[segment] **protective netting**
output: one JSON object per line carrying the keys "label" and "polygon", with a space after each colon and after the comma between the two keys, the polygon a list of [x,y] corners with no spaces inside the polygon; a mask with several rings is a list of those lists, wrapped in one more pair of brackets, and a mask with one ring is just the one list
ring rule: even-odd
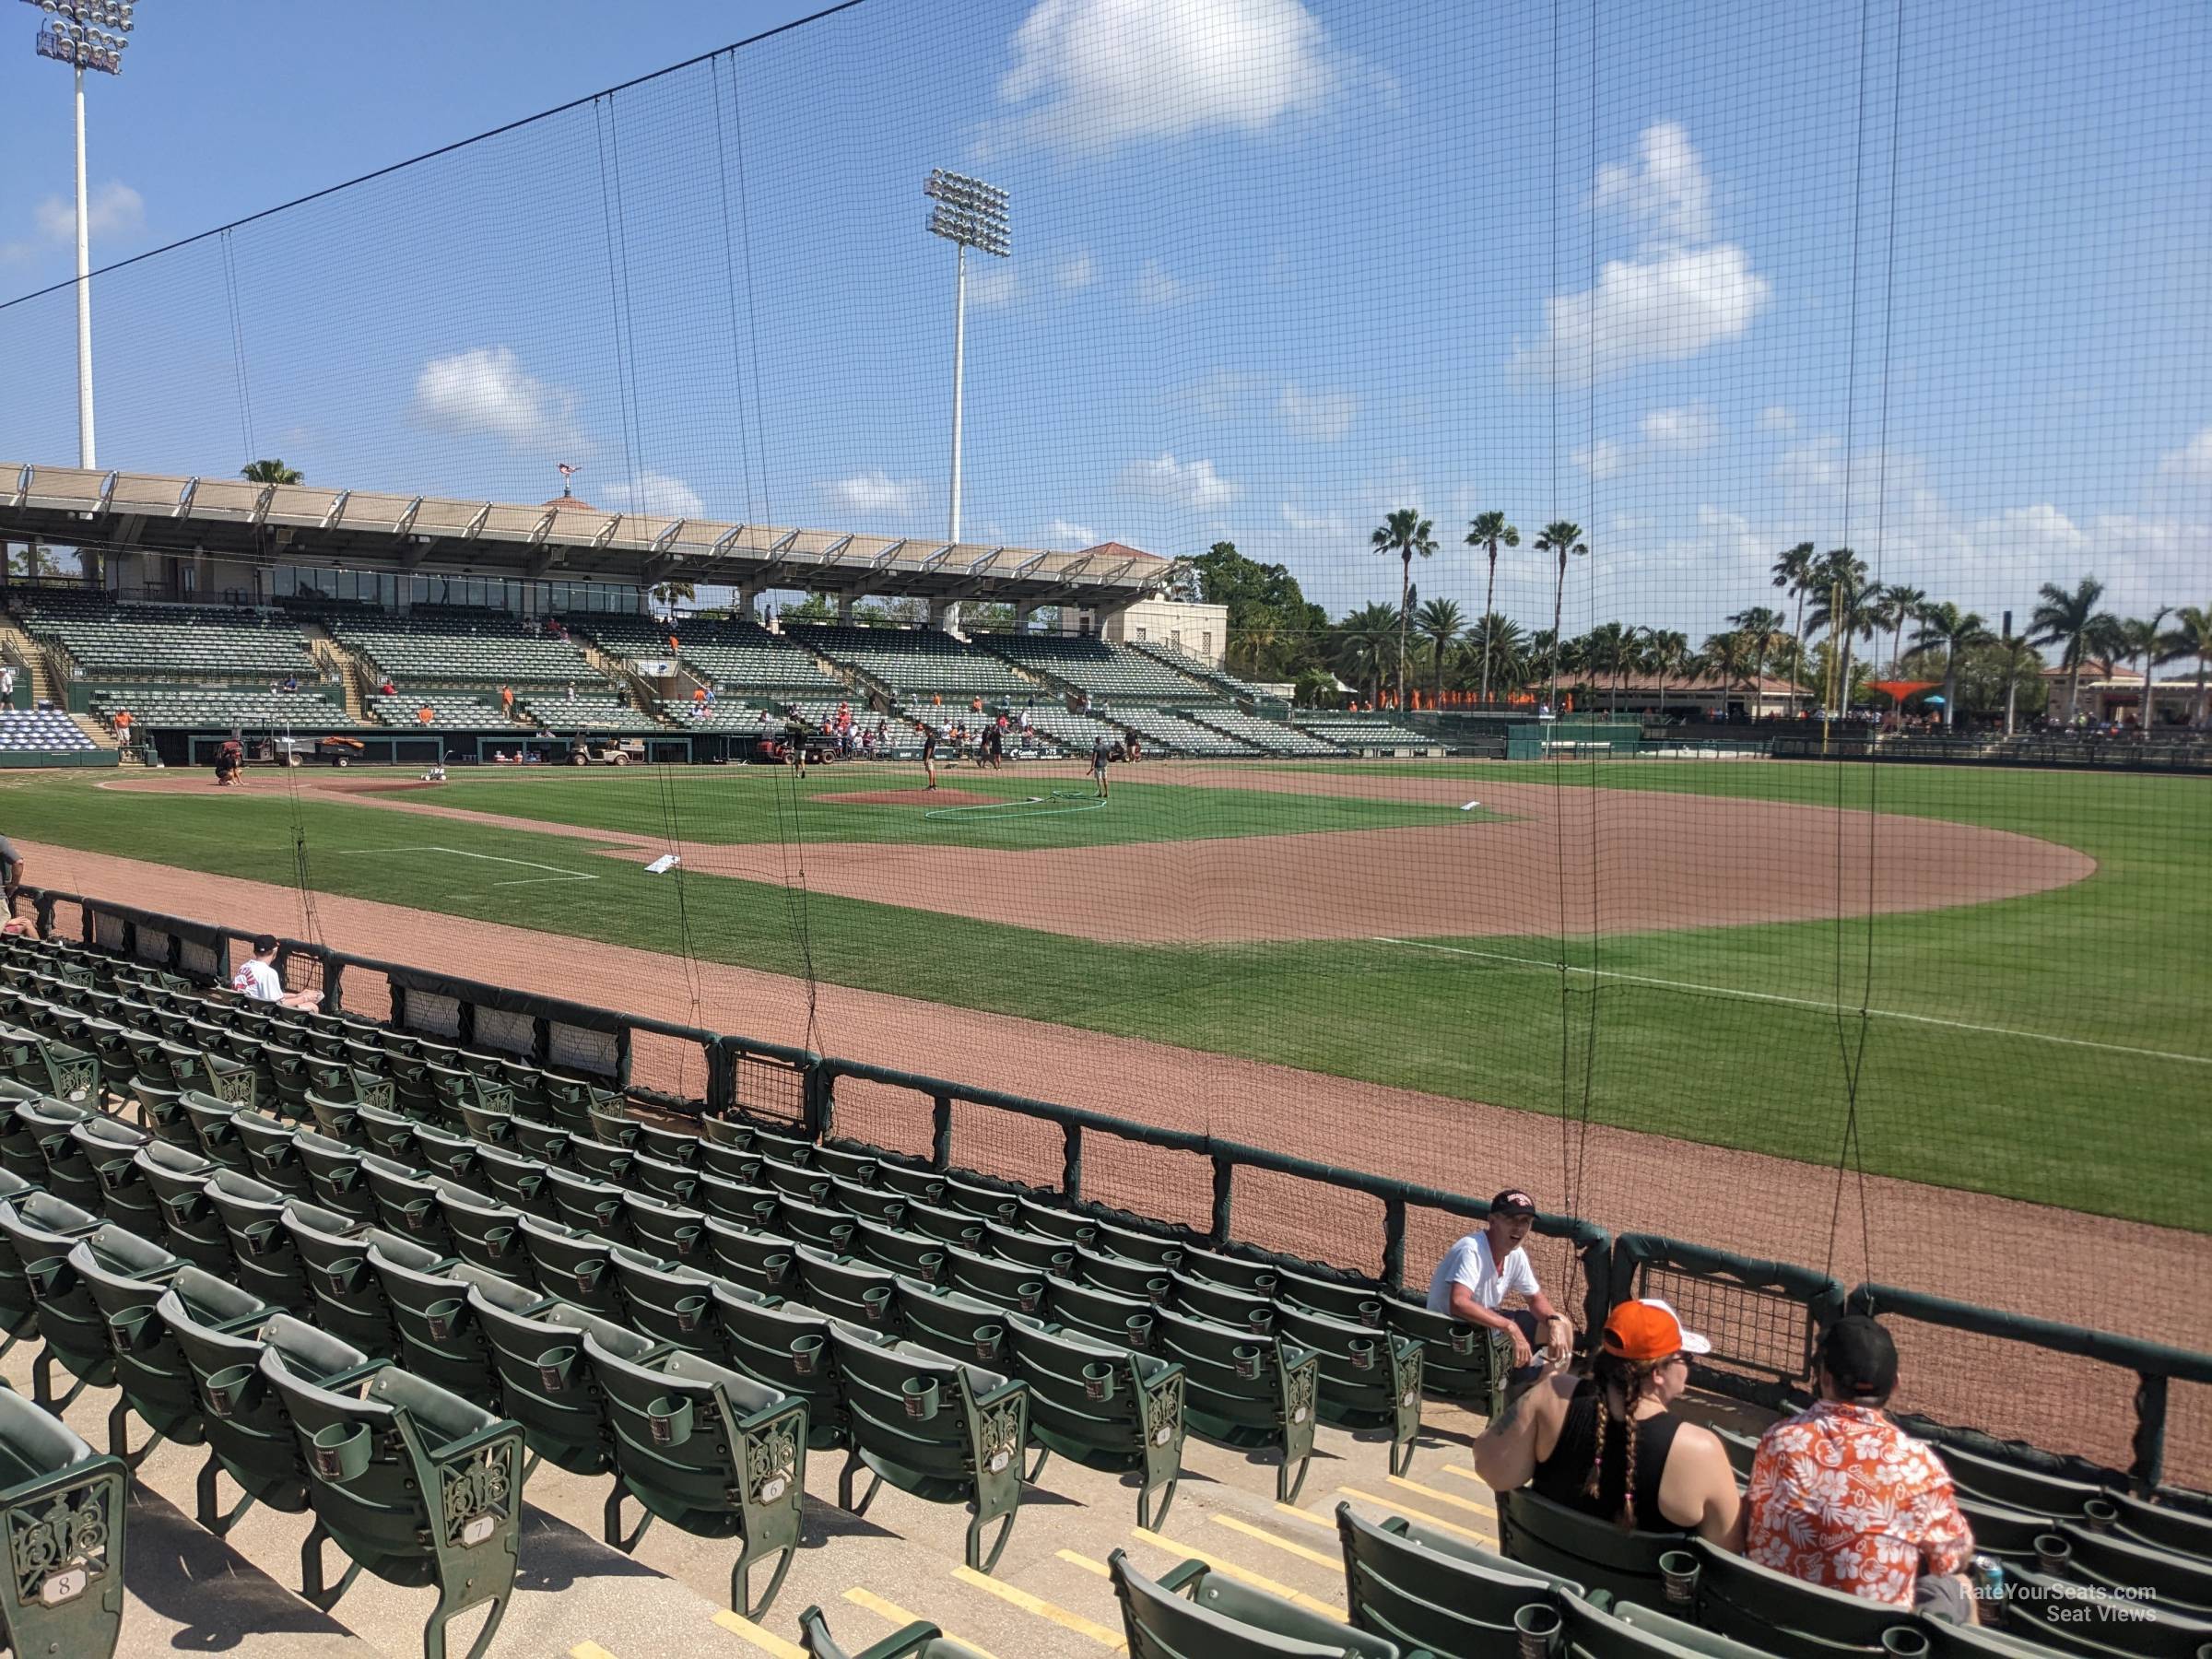
{"label": "protective netting", "polygon": [[[2025,2],[1987,17],[1878,3],[1754,14],[1697,6],[1046,2],[939,9],[872,0],[98,274],[102,464],[218,480],[277,454],[315,489],[537,504],[564,485],[603,513],[895,537],[911,554],[733,583],[648,558],[515,578],[451,543],[317,552],[311,528],[208,555],[101,521],[97,579],[123,599],[241,601],[300,633],[303,674],[394,773],[303,771],[217,798],[201,782],[230,721],[146,714],[140,735],[171,771],[88,797],[88,771],[10,792],[5,825],[52,887],[1238,1142],[1478,1197],[1521,1184],[1549,1212],[2206,1349],[2212,1159],[2212,427],[2209,18],[2201,5]],[[0,457],[53,468],[75,453],[69,286],[0,304]],[[559,616],[591,648],[503,713],[496,677],[402,672],[384,714],[366,614],[511,639]],[[1925,1409],[2004,1429],[2041,1387],[2091,1417],[2067,1448],[2126,1461],[2118,1373],[1999,1375],[1925,1339],[1910,1357]],[[1007,190],[1013,255],[967,253],[959,589],[900,573],[949,534],[955,251],[924,229],[933,167]],[[1235,1208],[1249,1241],[1374,1271],[1376,1200],[1241,1173]],[[46,689],[98,724],[167,686],[274,677],[83,669],[28,548],[9,594]],[[1088,1138],[1088,1195],[1205,1229],[1212,1194],[1205,1159]],[[1781,1373],[1803,1350],[1791,1306],[1668,1286],[1748,1375]],[[1040,550],[1166,559],[1144,604],[991,586]],[[1057,1181],[1058,1126],[956,1104],[954,1158],[994,1176]],[[620,704],[652,737],[623,767],[501,769],[495,753],[567,759],[576,692]],[[923,1154],[931,1108],[913,1089],[841,1078],[840,1133]],[[788,1059],[732,1056],[735,1103],[796,1124],[806,1103]],[[652,1035],[631,1055],[641,1086],[697,1100],[710,1066],[695,1041]],[[847,704],[862,759],[761,767],[787,729],[838,749]],[[1406,1277],[1420,1283],[1465,1218],[1416,1209]],[[605,1074],[612,1039],[557,1025],[550,1053]],[[408,1025],[451,1036],[458,1004],[409,991]],[[1577,1266],[1553,1241],[1540,1270],[1577,1307]],[[1006,764],[982,766],[970,735],[1003,722]],[[1094,738],[1142,757],[1089,782]]]}

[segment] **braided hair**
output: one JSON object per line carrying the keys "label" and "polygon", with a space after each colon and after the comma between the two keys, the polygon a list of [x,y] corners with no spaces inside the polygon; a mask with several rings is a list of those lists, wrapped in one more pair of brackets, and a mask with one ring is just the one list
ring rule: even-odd
{"label": "braided hair", "polygon": [[[1622,1531],[1633,1531],[1638,1449],[1633,1413],[1655,1374],[1675,1358],[1671,1355],[1649,1361],[1633,1361],[1599,1348],[1594,1359],[1589,1374],[1597,1386],[1597,1400],[1600,1420],[1597,1443],[1583,1488],[1583,1497],[1594,1501],[1599,1498],[1601,1473],[1617,1422],[1625,1439],[1626,1476],[1618,1523]],[[1614,1402],[1617,1394],[1622,1403],[1617,1416]]]}

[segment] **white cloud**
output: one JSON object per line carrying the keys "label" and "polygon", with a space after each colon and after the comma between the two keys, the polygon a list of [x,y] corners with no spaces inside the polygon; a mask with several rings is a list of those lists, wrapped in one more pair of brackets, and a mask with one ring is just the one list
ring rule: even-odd
{"label": "white cloud", "polygon": [[1021,293],[1018,273],[1011,264],[1002,259],[988,262],[985,269],[970,274],[967,284],[969,298],[977,306],[987,309],[998,309],[1013,304]]}
{"label": "white cloud", "polygon": [[1572,454],[1573,463],[1594,479],[1608,478],[1617,475],[1629,465],[1631,455],[1628,447],[1612,439],[1602,439],[1586,448],[1578,448]]}
{"label": "white cloud", "polygon": [[1710,404],[1699,403],[1685,406],[1652,410],[1645,415],[1639,426],[1645,444],[1653,450],[1679,454],[1700,452],[1712,446],[1718,440],[1720,428],[1717,414]]}
{"label": "white cloud", "polygon": [[1545,340],[1516,350],[1514,368],[1542,375],[1556,371],[1560,381],[1579,385],[1608,378],[1646,363],[1684,360],[1745,333],[1771,296],[1771,283],[1751,270],[1744,250],[1730,243],[1700,249],[1666,251],[1646,258],[1606,262],[1595,288],[1547,300]]}
{"label": "white cloud", "polygon": [[1357,415],[1357,400],[1352,394],[1339,391],[1307,392],[1294,382],[1285,382],[1278,400],[1277,410],[1291,437],[1309,441],[1333,444],[1344,437]]}
{"label": "white cloud", "polygon": [[1189,405],[1207,418],[1217,420],[1244,417],[1265,393],[1265,382],[1259,378],[1218,367],[1203,379],[1168,393],[1166,401],[1172,406]]}
{"label": "white cloud", "polygon": [[894,479],[877,468],[818,486],[829,498],[849,511],[873,515],[908,517],[917,514],[928,500],[929,486],[920,479]]}
{"label": "white cloud", "polygon": [[1066,150],[1102,154],[1133,140],[1182,138],[1206,129],[1259,134],[1325,106],[1342,83],[1344,67],[1318,22],[1298,0],[1039,0],[1012,39],[1014,64],[998,86],[1002,101],[1019,108],[1021,135]]}
{"label": "white cloud", "polygon": [[1054,283],[1065,291],[1076,291],[1090,287],[1096,278],[1096,265],[1088,250],[1079,250],[1057,263],[1053,274]]}
{"label": "white cloud", "polygon": [[1225,505],[1237,495],[1240,487],[1218,474],[1211,459],[1196,458],[1182,463],[1171,453],[1163,453],[1156,458],[1133,460],[1123,471],[1120,481],[1123,488],[1130,493],[1153,498],[1192,511],[1205,511]]}
{"label": "white cloud", "polygon": [[2182,448],[2161,456],[2159,465],[2160,474],[2189,478],[2212,479],[2212,426],[2206,426],[2194,434]]}
{"label": "white cloud", "polygon": [[1055,518],[1046,527],[1041,545],[1049,548],[1073,550],[1098,545],[1102,538],[1091,528]]}
{"label": "white cloud", "polygon": [[700,497],[683,480],[648,468],[641,473],[634,492],[629,479],[620,480],[599,490],[600,504],[611,511],[684,519],[703,517],[704,504]]}
{"label": "white cloud", "polygon": [[1794,413],[1783,406],[1772,405],[1763,408],[1759,418],[1759,429],[1763,431],[1787,436],[1795,432],[1797,422]]}
{"label": "white cloud", "polygon": [[1693,245],[1711,239],[1710,185],[1699,155],[1679,124],[1661,121],[1645,129],[1640,138],[1641,168],[1607,163],[1598,170],[1592,203],[1594,210],[1620,210],[1647,236],[1660,242]]}
{"label": "white cloud", "polygon": [[492,436],[518,448],[534,446],[574,447],[582,441],[576,418],[579,399],[573,392],[545,382],[526,371],[511,347],[474,347],[427,362],[417,378],[409,416],[418,424],[448,433]]}
{"label": "white cloud", "polygon": [[1147,259],[1135,279],[1132,289],[1138,304],[1154,309],[1167,309],[1186,303],[1198,297],[1198,286],[1176,278],[1156,259]]}
{"label": "white cloud", "polygon": [[[138,191],[118,181],[109,181],[88,193],[88,231],[95,245],[110,238],[132,236],[145,228],[144,201]],[[33,209],[33,235],[0,245],[0,259],[11,261],[29,257],[44,250],[73,246],[76,233],[75,202],[52,194],[41,199]]]}
{"label": "white cloud", "polygon": [[1353,537],[1355,533],[1349,521],[1335,512],[1318,514],[1311,513],[1295,503],[1285,501],[1279,509],[1286,527],[1298,535],[1333,542],[1340,542]]}

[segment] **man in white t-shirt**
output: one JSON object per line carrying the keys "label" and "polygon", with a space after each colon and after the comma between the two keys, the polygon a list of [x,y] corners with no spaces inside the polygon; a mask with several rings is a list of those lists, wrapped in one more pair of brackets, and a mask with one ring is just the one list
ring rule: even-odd
{"label": "man in white t-shirt", "polygon": [[[1558,1313],[1541,1288],[1523,1244],[1535,1224],[1535,1206],[1526,1192],[1509,1188],[1492,1198],[1485,1230],[1462,1238],[1447,1250],[1433,1275],[1426,1306],[1468,1324],[1504,1331],[1512,1347],[1513,1383],[1534,1379],[1542,1369],[1534,1362],[1535,1348],[1544,1347],[1547,1363],[1561,1364],[1571,1355],[1573,1335],[1571,1324]],[[1524,1298],[1527,1306],[1507,1310],[1501,1305],[1510,1294]]]}
{"label": "man in white t-shirt", "polygon": [[273,964],[279,946],[276,936],[264,934],[254,939],[253,954],[239,967],[232,982],[233,990],[252,1000],[274,1003],[289,1007],[312,1010],[319,1006],[322,994],[316,991],[288,992]]}

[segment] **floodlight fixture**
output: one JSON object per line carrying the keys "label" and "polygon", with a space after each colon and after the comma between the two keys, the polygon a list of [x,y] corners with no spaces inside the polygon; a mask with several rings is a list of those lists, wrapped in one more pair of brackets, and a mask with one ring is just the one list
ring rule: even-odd
{"label": "floodlight fixture", "polygon": [[970,248],[1002,258],[1011,256],[1007,191],[971,177],[936,168],[926,180],[924,193],[935,203],[927,228],[931,233],[956,244],[956,316],[948,540],[957,545],[960,538],[964,376],[965,291],[965,254]]}
{"label": "floodlight fixture", "polygon": [[91,355],[88,224],[85,128],[84,74],[87,69],[120,76],[124,53],[131,43],[135,0],[25,0],[41,12],[44,23],[33,44],[37,55],[71,65],[75,81],[76,237],[79,434],[79,466],[89,470],[96,466]]}

